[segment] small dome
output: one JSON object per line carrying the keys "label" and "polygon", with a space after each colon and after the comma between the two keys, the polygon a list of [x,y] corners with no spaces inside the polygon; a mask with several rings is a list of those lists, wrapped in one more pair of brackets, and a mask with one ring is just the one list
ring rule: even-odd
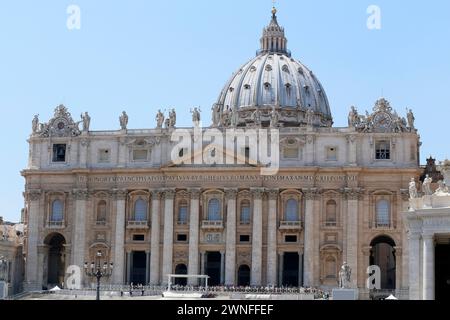
{"label": "small dome", "polygon": [[[297,126],[308,123],[308,117],[311,125],[320,126],[332,126],[332,117],[326,93],[319,81],[309,69],[298,61],[292,58],[286,46],[287,40],[284,35],[284,29],[278,25],[275,10],[271,21],[268,27],[264,28],[261,40],[261,48],[258,52],[257,56],[238,69],[224,87],[215,106],[219,112],[224,113],[236,110],[240,116],[237,125],[248,124],[249,119],[242,119],[241,114],[247,115],[258,108],[264,114],[268,115],[271,110],[277,110],[281,115],[280,123],[285,126]],[[307,114],[313,115],[313,120]],[[266,117],[265,124],[269,121]],[[227,126],[226,122],[221,124]]]}

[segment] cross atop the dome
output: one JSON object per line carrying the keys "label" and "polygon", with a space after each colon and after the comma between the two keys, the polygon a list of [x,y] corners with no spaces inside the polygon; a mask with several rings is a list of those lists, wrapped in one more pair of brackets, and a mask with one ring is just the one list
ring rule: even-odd
{"label": "cross atop the dome", "polygon": [[272,0],[273,4],[272,13],[274,17],[275,17],[275,16],[277,12],[276,5],[275,7],[276,3],[276,0]]}

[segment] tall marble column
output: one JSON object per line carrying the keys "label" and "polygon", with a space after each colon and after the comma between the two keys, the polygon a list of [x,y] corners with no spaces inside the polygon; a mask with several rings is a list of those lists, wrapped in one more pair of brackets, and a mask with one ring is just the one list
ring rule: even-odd
{"label": "tall marble column", "polygon": [[264,188],[253,188],[251,189],[253,196],[253,220],[252,243],[252,255],[251,278],[251,286],[258,286],[262,284],[262,223],[262,200],[264,192]]}
{"label": "tall marble column", "polygon": [[162,193],[158,190],[150,190],[152,198],[152,209],[151,213],[152,217],[151,224],[151,245],[150,268],[150,285],[156,285],[160,284],[160,235],[161,224],[160,219],[160,201]]}
{"label": "tall marble column", "polygon": [[277,286],[277,201],[279,194],[279,189],[272,189],[268,191],[268,216],[267,251],[267,285],[272,286]]}
{"label": "tall marble column", "polygon": [[150,283],[150,267],[151,253],[150,251],[146,251],[146,263],[145,284],[146,285]]}
{"label": "tall marble column", "polygon": [[225,280],[225,252],[221,251],[221,257],[220,280],[220,284],[224,284]]}
{"label": "tall marble column", "polygon": [[127,251],[126,255],[127,259],[126,266],[126,280],[125,282],[129,284],[132,282],[131,279],[132,260],[132,254],[134,254],[130,251]]}
{"label": "tall marble column", "polygon": [[309,287],[313,286],[317,270],[315,270],[314,265],[315,255],[319,255],[318,254],[315,249],[314,230],[314,203],[318,193],[318,190],[314,188],[308,189],[303,189],[304,196],[306,201],[305,209],[304,228],[304,256],[303,281],[305,287]]}
{"label": "tall marble column", "polygon": [[162,279],[162,283],[167,286],[168,282],[168,275],[173,273],[173,234],[174,224],[173,226],[174,218],[174,205],[175,191],[170,189],[164,191],[164,218],[163,251],[163,256]]}
{"label": "tall marble column", "polygon": [[[199,275],[199,241],[200,205],[199,207],[201,190],[199,189],[191,189],[190,192],[191,199],[190,200],[190,209],[189,230],[190,228],[189,237],[189,252],[188,271],[188,275]],[[192,278],[188,279],[188,285],[198,285],[198,279],[191,279]]]}
{"label": "tall marble column", "polygon": [[346,242],[346,255],[344,258],[348,265],[352,269],[351,284],[351,288],[357,288],[358,284],[358,201],[363,191],[357,188],[353,189],[347,188],[344,190],[344,194],[347,201],[347,211],[346,228],[345,233],[347,241]]}
{"label": "tall marble column", "polygon": [[206,254],[205,252],[201,252],[200,257],[200,266],[201,270],[200,271],[201,275],[205,275],[205,270],[206,272],[205,268]]}
{"label": "tall marble column", "polygon": [[114,190],[113,193],[115,203],[116,211],[115,231],[114,242],[114,255],[113,284],[122,284],[126,281],[128,281],[128,277],[125,281],[125,259],[124,254],[125,232],[126,215],[125,204],[127,194],[127,190]]}
{"label": "tall marble column", "polygon": [[84,135],[88,133],[83,133],[83,137],[80,142],[79,157],[79,164],[80,168],[85,168],[87,167],[88,157],[88,150],[90,142],[88,138],[84,137],[86,136]]}
{"label": "tall marble column", "polygon": [[[74,213],[75,217],[74,222],[74,227],[72,247],[72,264],[83,268],[85,260],[86,230],[86,204],[88,197],[88,193],[87,189],[73,189],[73,194],[75,202],[75,208]],[[67,211],[66,216],[67,218]]]}
{"label": "tall marble column", "polygon": [[27,291],[42,290],[42,278],[38,278],[38,268],[41,266],[38,262],[39,222],[39,206],[42,193],[41,190],[31,190],[26,193],[28,204],[27,239],[26,266],[26,272],[24,288]]}
{"label": "tall marble column", "polygon": [[423,243],[423,300],[434,300],[435,296],[435,250],[434,235],[430,234],[422,235]]}
{"label": "tall marble column", "polygon": [[236,208],[236,200],[238,189],[227,189],[225,190],[227,205],[227,213],[226,236],[226,250],[225,273],[225,285],[232,285],[236,284],[235,273],[236,275],[236,223],[237,219]]}
{"label": "tall marble column", "polygon": [[410,233],[408,237],[409,243],[409,252],[411,253],[409,256],[409,300],[421,300],[420,285],[420,281],[417,279],[420,279],[420,233]]}
{"label": "tall marble column", "polygon": [[278,255],[278,286],[282,286],[283,282],[283,276],[284,252],[280,252]]}

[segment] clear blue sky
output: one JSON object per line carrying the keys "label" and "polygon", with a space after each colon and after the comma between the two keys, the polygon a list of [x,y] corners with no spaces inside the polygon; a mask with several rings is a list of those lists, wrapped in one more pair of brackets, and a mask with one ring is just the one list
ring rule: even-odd
{"label": "clear blue sky", "polygon": [[[158,108],[176,107],[180,125],[190,125],[189,109],[194,106],[202,106],[204,122],[209,123],[211,106],[231,74],[254,55],[258,47],[262,29],[270,20],[271,0],[166,0],[162,1],[134,0],[125,1],[59,0],[15,0],[0,2],[0,106],[1,114],[0,141],[2,149],[0,195],[0,215],[17,222],[23,203],[24,180],[19,173],[27,165],[28,147],[26,140],[30,132],[33,115],[40,114],[41,121],[47,121],[58,104],[64,103],[77,119],[83,111],[90,111],[93,130],[119,128],[118,117],[124,108],[130,116],[129,128],[154,128],[154,116]],[[408,0],[340,0],[278,0],[279,21],[285,28],[293,55],[313,70],[323,84],[329,98],[336,126],[345,126],[350,105],[356,105],[361,112],[371,109],[376,99],[383,94],[403,116],[407,107],[414,109],[422,140],[422,164],[430,154],[441,160],[450,157],[450,145],[447,141],[450,113],[450,0],[413,1]],[[369,15],[365,12],[371,3],[381,8],[382,30],[369,30],[365,24]],[[66,26],[67,6],[77,4],[81,10],[81,29],[69,31]]]}

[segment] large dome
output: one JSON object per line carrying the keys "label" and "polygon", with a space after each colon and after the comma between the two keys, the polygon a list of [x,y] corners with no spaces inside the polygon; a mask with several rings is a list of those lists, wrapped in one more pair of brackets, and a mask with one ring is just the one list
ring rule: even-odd
{"label": "large dome", "polygon": [[[270,124],[270,117],[274,112],[278,112],[279,124],[285,126],[299,126],[309,124],[316,126],[332,126],[332,118],[328,101],[326,94],[322,86],[311,70],[298,61],[292,58],[290,53],[287,49],[287,40],[284,35],[284,29],[277,24],[276,9],[274,9],[270,25],[263,30],[263,36],[261,40],[261,48],[258,52],[256,57],[245,64],[234,73],[223,89],[217,102],[214,106],[213,121],[216,126],[228,126],[232,123],[236,126],[245,126],[253,124],[255,117],[251,115],[256,112],[260,112],[260,125]],[[233,122],[232,115],[236,110],[236,116]]]}

